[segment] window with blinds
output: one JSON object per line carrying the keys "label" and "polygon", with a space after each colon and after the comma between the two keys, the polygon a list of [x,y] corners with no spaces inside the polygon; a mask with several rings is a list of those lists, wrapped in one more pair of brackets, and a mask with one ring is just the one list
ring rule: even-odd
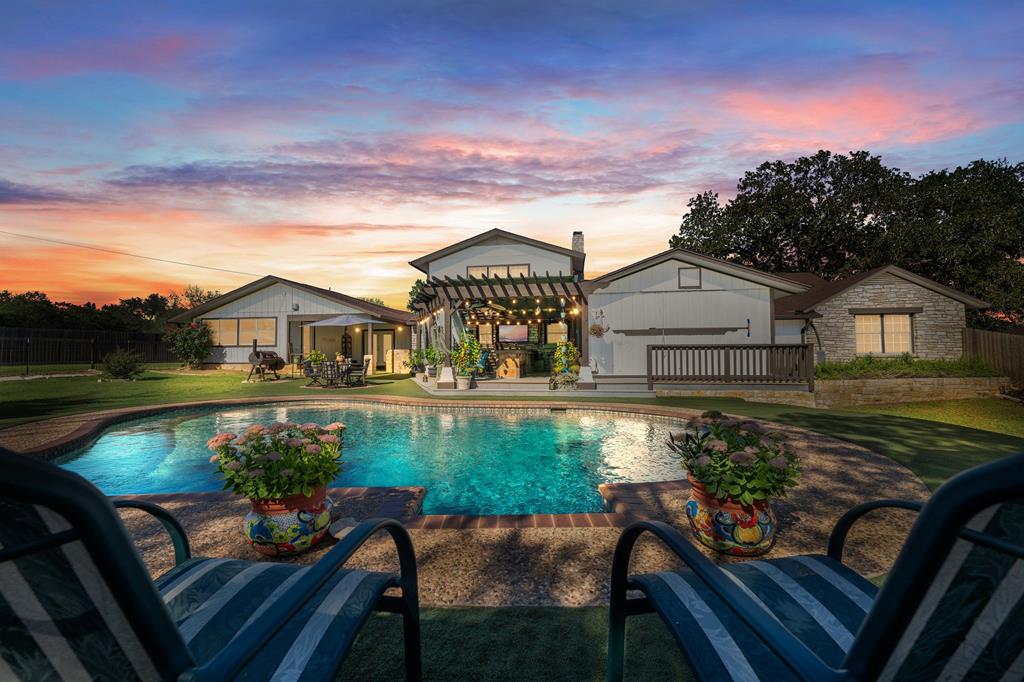
{"label": "window with blinds", "polygon": [[503,278],[525,276],[530,277],[530,266],[527,264],[513,264],[511,265],[471,266],[467,266],[467,276],[479,278],[492,277],[499,277]]}
{"label": "window with blinds", "polygon": [[856,354],[889,354],[908,353],[912,352],[912,329],[911,314],[865,314],[855,316]]}
{"label": "window with blinds", "polygon": [[215,346],[234,346],[238,345],[238,319],[207,319],[203,320],[204,324],[211,329],[212,343]]}
{"label": "window with blinds", "polygon": [[244,318],[239,320],[239,339],[240,345],[250,345],[253,339],[257,339],[257,344],[261,346],[272,346],[276,345],[276,318]]}

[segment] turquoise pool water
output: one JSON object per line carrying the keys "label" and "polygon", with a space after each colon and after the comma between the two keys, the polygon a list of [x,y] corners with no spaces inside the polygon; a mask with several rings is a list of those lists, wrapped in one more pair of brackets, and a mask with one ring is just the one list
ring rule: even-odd
{"label": "turquoise pool water", "polygon": [[542,410],[445,410],[438,408],[324,404],[292,404],[175,412],[109,427],[92,445],[61,460],[63,466],[90,479],[108,495],[222,490],[222,484],[204,443],[214,434],[223,431],[239,432],[252,423],[283,421],[329,423],[335,421],[345,422],[343,470],[333,486],[426,486],[423,513],[470,514],[572,513],[603,510],[603,501],[596,487],[603,482],[637,482],[681,478],[681,466],[664,445],[671,422],[662,418],[587,411],[550,412]]}

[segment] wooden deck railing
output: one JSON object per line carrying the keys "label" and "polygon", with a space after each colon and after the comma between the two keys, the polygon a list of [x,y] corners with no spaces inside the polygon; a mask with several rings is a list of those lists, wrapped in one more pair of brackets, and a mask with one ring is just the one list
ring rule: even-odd
{"label": "wooden deck railing", "polygon": [[701,383],[806,384],[808,389],[813,391],[814,373],[813,354],[809,344],[794,345],[647,345],[647,380],[649,389],[653,389],[654,383]]}

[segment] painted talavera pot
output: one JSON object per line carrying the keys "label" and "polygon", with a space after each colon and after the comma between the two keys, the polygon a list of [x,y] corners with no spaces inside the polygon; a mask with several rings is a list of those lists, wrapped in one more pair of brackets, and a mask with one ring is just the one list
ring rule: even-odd
{"label": "painted talavera pot", "polygon": [[285,556],[298,554],[310,548],[323,538],[329,527],[332,502],[326,495],[326,486],[316,488],[311,496],[295,495],[278,500],[250,500],[252,508],[244,519],[244,535],[256,551],[269,556]]}
{"label": "painted talavera pot", "polygon": [[721,553],[738,556],[756,556],[768,552],[774,544],[777,525],[776,518],[769,502],[765,501],[756,502],[752,505],[742,505],[729,498],[721,500],[710,494],[702,483],[687,475],[692,486],[691,499],[686,505],[686,514],[693,532],[702,544]]}

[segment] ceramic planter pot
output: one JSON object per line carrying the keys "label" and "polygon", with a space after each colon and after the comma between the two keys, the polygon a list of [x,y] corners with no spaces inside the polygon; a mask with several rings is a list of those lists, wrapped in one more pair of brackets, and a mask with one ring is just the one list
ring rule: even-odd
{"label": "ceramic planter pot", "polygon": [[691,499],[686,505],[686,514],[693,532],[702,544],[721,553],[739,556],[756,556],[768,552],[774,544],[777,522],[769,501],[756,502],[752,505],[743,505],[728,498],[721,500],[710,494],[702,483],[687,475],[692,486]]}
{"label": "ceramic planter pot", "polygon": [[427,367],[427,374],[429,377],[433,377],[437,376],[437,367],[432,365]]}
{"label": "ceramic planter pot", "polygon": [[326,485],[315,489],[312,496],[294,495],[278,500],[250,500],[252,508],[244,520],[244,535],[256,551],[269,556],[285,556],[298,554],[310,548],[323,538],[329,527],[332,502],[326,495]]}
{"label": "ceramic planter pot", "polygon": [[471,386],[472,377],[468,376],[457,376],[456,379],[457,390],[469,390]]}

